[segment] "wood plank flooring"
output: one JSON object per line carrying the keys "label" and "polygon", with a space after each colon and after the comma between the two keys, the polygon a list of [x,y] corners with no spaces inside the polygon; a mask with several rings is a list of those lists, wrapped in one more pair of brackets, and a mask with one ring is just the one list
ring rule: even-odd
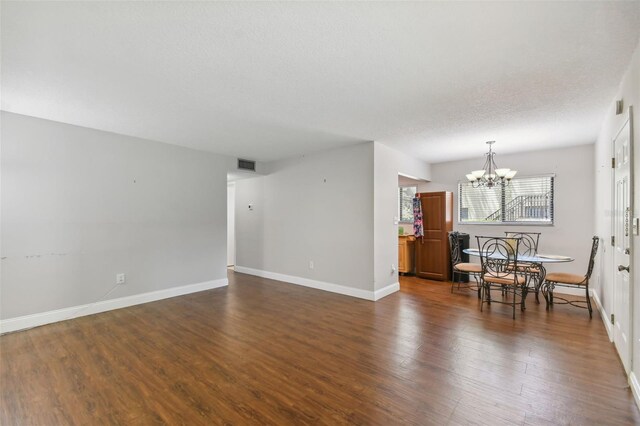
{"label": "wood plank flooring", "polygon": [[586,311],[559,305],[550,313],[531,299],[526,312],[512,321],[510,306],[495,304],[481,314],[475,293],[463,291],[450,294],[448,284],[402,276],[400,291],[375,303],[232,272],[229,287],[203,292],[49,325],[0,337],[0,425],[175,424],[273,424],[454,425],[475,424],[498,425],[615,425],[640,424],[640,417],[618,359],[597,313],[591,321]]}

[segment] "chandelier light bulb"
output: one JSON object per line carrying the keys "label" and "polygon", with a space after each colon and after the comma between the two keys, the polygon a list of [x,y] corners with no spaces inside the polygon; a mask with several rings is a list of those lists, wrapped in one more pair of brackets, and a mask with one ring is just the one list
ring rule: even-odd
{"label": "chandelier light bulb", "polygon": [[495,172],[496,175],[501,178],[505,177],[510,171],[510,169],[508,168],[499,168],[501,169],[496,169]]}

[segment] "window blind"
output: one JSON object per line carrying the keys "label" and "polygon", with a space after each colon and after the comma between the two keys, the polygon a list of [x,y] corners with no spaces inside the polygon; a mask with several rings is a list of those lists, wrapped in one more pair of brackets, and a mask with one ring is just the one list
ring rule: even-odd
{"label": "window blind", "polygon": [[492,188],[482,187],[474,188],[470,182],[459,183],[459,196],[458,211],[460,223],[516,223],[553,224],[554,184],[554,176],[539,176],[537,177],[514,178],[507,187],[496,186]]}

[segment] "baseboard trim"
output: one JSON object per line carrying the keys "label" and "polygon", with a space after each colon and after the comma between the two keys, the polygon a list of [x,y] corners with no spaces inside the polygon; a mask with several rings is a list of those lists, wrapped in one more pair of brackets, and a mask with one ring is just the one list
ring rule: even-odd
{"label": "baseboard trim", "polygon": [[638,407],[640,408],[640,384],[634,372],[629,373],[629,384],[631,388],[634,399]]}
{"label": "baseboard trim", "polygon": [[387,296],[400,290],[400,286],[399,282],[396,282],[374,292],[374,301],[380,300],[381,299]]}
{"label": "baseboard trim", "polygon": [[590,291],[590,295],[593,301],[594,301],[599,312],[607,333],[610,342],[613,342],[613,331],[612,326],[609,320],[609,316],[606,312],[601,302],[597,293],[592,288]]}
{"label": "baseboard trim", "polygon": [[[332,283],[320,281],[294,276],[262,270],[236,265],[234,270],[239,273],[243,273],[293,284],[344,295],[372,301],[376,301],[376,292],[353,288]],[[399,290],[399,284],[393,284],[377,291],[381,292],[378,299],[383,297],[392,292],[392,289],[388,290],[388,288],[397,285]]]}
{"label": "baseboard trim", "polygon": [[176,287],[113,299],[106,300],[84,305],[80,305],[71,307],[34,314],[0,320],[0,333],[6,333],[76,318],[122,308],[169,298],[216,288],[223,287],[228,285],[228,278]]}

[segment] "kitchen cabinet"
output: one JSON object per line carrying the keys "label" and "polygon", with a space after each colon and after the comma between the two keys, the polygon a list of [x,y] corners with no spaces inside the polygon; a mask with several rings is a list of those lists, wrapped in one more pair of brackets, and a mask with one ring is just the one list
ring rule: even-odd
{"label": "kitchen cabinet", "polygon": [[398,272],[406,274],[407,273],[412,273],[414,269],[414,257],[415,237],[410,235],[406,236],[398,236],[398,253],[399,257],[398,262]]}

